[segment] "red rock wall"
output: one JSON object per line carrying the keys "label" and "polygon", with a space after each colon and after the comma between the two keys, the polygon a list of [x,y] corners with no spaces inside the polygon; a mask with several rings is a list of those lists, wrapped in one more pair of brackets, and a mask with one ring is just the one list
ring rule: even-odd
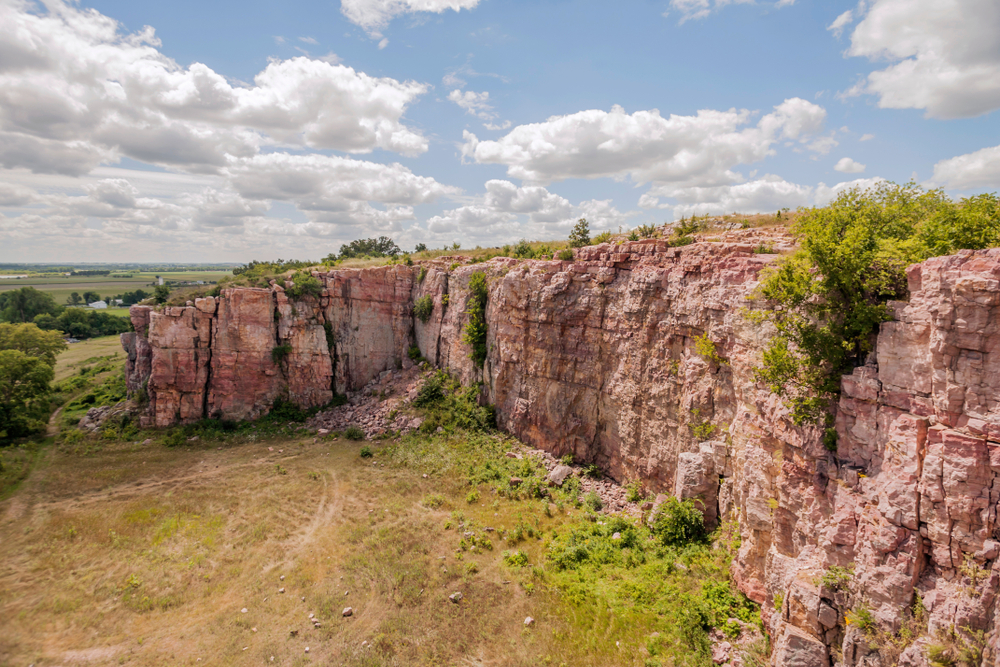
{"label": "red rock wall", "polygon": [[[323,404],[336,391],[358,390],[383,371],[409,363],[408,348],[416,343],[424,357],[469,383],[483,382],[483,397],[496,405],[500,427],[533,445],[598,463],[620,481],[641,480],[649,491],[703,499],[719,521],[738,520],[743,541],[733,571],[739,586],[759,603],[775,643],[774,664],[828,665],[839,655],[843,665],[874,664],[867,641],[844,623],[845,612],[864,604],[885,625],[895,628],[918,591],[930,613],[931,629],[967,626],[988,631],[991,656],[996,656],[995,596],[1000,582],[1000,533],[996,513],[1000,489],[1000,357],[996,354],[1000,300],[1000,250],[933,259],[909,269],[911,301],[892,305],[896,319],[883,325],[873,363],[844,378],[836,425],[839,436],[837,452],[826,451],[820,429],[793,426],[785,406],[754,382],[753,370],[771,332],[740,313],[772,256],[755,254],[738,236],[730,242],[669,249],[662,242],[646,241],[582,249],[575,262],[498,260],[447,270],[447,259],[419,267],[395,266],[314,274],[325,283],[323,296],[290,300],[278,284],[270,290],[234,289],[186,308],[132,309],[136,332],[122,337],[129,354],[129,389],[134,392],[148,379],[148,421],[162,425],[209,416],[244,418],[263,414],[277,396],[287,395],[304,406]],[[489,274],[488,357],[483,368],[476,368],[462,339],[470,276],[480,270]],[[832,565],[855,568],[846,590],[823,588],[820,577]],[[412,305],[422,296],[430,296],[435,306],[427,323],[413,318]],[[271,361],[271,349],[281,342],[292,348],[282,365]],[[698,352],[696,340],[704,335],[715,345],[715,358]],[[924,665],[919,642],[901,664]],[[973,563],[985,573],[974,591],[967,575]]]}

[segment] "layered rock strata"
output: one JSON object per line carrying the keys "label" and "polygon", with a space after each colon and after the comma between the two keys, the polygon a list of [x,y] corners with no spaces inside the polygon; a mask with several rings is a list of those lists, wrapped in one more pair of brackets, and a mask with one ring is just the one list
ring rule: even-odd
{"label": "layered rock strata", "polygon": [[[314,273],[324,286],[320,297],[290,298],[287,283],[266,289],[234,288],[182,308],[132,308],[136,333],[122,336],[129,355],[129,391],[145,398],[144,421],[160,426],[208,417],[239,419],[263,415],[279,397],[307,406],[322,405],[335,393],[357,390],[386,370],[409,365],[409,347],[468,383],[481,382],[483,400],[496,404],[499,426],[535,447],[599,464],[619,481],[640,480],[648,490],[702,501],[709,522],[737,521],[743,541],[733,571],[740,588],[761,605],[779,665],[877,664],[870,642],[844,621],[847,611],[870,612],[888,631],[899,629],[919,596],[929,618],[929,634],[955,627],[985,632],[988,661],[997,653],[995,594],[1000,583],[997,505],[1000,495],[1000,359],[996,318],[1000,300],[1000,251],[991,250],[933,259],[909,268],[910,301],[892,304],[894,320],[883,325],[872,362],[845,378],[836,420],[837,452],[824,448],[821,428],[795,426],[782,403],[755,383],[754,371],[770,332],[744,317],[759,275],[775,257],[759,251],[780,245],[734,235],[726,241],[673,248],[654,240],[583,248],[572,262],[499,259],[451,268],[452,257],[427,264]],[[482,369],[473,364],[462,338],[470,277],[479,270],[488,274],[488,355]],[[435,307],[426,322],[413,316],[413,303],[429,296]],[[907,665],[925,664],[920,643],[903,654]]]}

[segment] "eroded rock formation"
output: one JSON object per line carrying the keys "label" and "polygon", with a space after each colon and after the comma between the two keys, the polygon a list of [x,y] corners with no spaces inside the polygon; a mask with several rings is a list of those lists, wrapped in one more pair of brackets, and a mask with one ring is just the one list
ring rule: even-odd
{"label": "eroded rock formation", "polygon": [[[930,617],[930,634],[953,626],[986,632],[988,665],[997,655],[996,593],[1000,584],[1000,535],[996,511],[1000,493],[1000,331],[1000,250],[965,252],[909,268],[910,301],[892,304],[895,319],[883,325],[871,363],[844,378],[837,418],[838,451],[827,451],[819,427],[795,427],[782,403],[754,382],[753,370],[770,332],[742,316],[748,300],[772,255],[755,254],[756,240],[738,236],[725,242],[672,248],[653,240],[581,249],[574,262],[498,260],[448,269],[448,261],[313,274],[325,285],[321,296],[291,299],[285,284],[265,289],[234,288],[181,308],[132,308],[136,333],[122,336],[128,353],[129,391],[145,400],[144,422],[161,426],[208,417],[239,419],[263,415],[280,396],[304,406],[322,405],[335,393],[357,390],[384,370],[409,365],[408,347],[469,383],[483,382],[483,399],[496,404],[499,426],[538,448],[598,463],[618,480],[641,480],[649,490],[702,500],[709,520],[738,521],[743,541],[733,571],[740,588],[761,605],[778,665],[876,664],[867,641],[844,620],[848,610],[866,609],[887,628],[899,628],[918,593]],[[462,337],[470,276],[479,270],[489,274],[488,357],[482,369],[475,367]],[[435,307],[426,323],[412,316],[414,301],[429,295]],[[833,565],[854,572],[842,587],[822,578]],[[904,664],[926,665],[920,643],[904,654]]]}

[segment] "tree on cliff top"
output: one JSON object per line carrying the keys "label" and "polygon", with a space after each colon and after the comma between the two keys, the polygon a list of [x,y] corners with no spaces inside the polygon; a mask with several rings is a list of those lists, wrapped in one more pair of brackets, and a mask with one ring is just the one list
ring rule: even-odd
{"label": "tree on cliff top", "polygon": [[800,248],[765,273],[755,296],[780,305],[779,309],[754,311],[752,319],[771,322],[777,329],[756,376],[774,393],[785,398],[797,423],[818,422],[829,413],[830,402],[839,394],[840,377],[863,362],[873,347],[879,325],[890,317],[887,301],[908,297],[905,267],[909,264],[962,249],[978,249],[1000,245],[1000,201],[994,193],[953,202],[940,190],[926,191],[912,183],[902,185],[883,181],[870,188],[845,190],[828,206],[801,211],[792,229],[799,239]]}
{"label": "tree on cliff top", "polygon": [[365,239],[355,240],[349,243],[341,246],[339,256],[335,259],[343,259],[365,257],[394,257],[401,254],[401,250],[391,238],[385,236],[381,236],[376,239]]}
{"label": "tree on cliff top", "polygon": [[580,218],[569,235],[569,246],[575,248],[584,247],[590,245],[591,241],[590,236],[589,224],[586,218]]}

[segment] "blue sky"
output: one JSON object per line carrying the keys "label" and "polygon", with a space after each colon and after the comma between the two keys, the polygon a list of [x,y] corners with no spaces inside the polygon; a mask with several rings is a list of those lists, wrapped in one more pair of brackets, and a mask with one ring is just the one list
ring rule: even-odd
{"label": "blue sky", "polygon": [[667,221],[694,213],[752,212],[825,203],[845,187],[868,185],[878,178],[945,188],[953,197],[1000,189],[1000,8],[994,0],[864,0],[860,3],[799,0],[673,0],[622,2],[524,2],[508,0],[348,0],[321,2],[81,2],[0,0],[0,261],[246,261],[253,258],[322,257],[350,239],[388,234],[403,246],[490,245],[516,240],[564,238],[578,216],[600,229]]}

